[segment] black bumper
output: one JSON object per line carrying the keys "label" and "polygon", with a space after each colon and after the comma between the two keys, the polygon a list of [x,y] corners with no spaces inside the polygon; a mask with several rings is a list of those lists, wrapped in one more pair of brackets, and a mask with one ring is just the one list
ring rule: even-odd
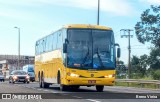
{"label": "black bumper", "polygon": [[35,77],[30,77],[30,81],[35,81]]}

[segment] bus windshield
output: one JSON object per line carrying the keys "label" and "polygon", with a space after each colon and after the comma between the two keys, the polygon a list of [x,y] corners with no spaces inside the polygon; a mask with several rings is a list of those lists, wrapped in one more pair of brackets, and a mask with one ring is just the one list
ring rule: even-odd
{"label": "bus windshield", "polygon": [[87,29],[69,29],[68,32],[68,44],[67,63],[68,67],[74,68],[85,69],[94,69],[101,70],[108,69],[112,69],[115,67],[114,50],[114,41],[113,32],[110,30],[105,30]]}

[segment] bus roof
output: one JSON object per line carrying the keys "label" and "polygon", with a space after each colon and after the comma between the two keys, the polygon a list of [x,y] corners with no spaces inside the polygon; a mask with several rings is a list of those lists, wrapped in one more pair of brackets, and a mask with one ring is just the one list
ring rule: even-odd
{"label": "bus roof", "polygon": [[70,25],[65,25],[64,28],[89,28],[96,29],[109,30],[113,30],[109,27],[108,27],[97,25],[83,24],[68,24]]}

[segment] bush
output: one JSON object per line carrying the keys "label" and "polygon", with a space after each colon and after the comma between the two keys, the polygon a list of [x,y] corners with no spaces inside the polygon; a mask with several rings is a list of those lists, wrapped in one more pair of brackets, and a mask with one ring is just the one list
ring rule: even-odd
{"label": "bush", "polygon": [[153,72],[152,76],[154,80],[160,80],[160,70],[157,70]]}

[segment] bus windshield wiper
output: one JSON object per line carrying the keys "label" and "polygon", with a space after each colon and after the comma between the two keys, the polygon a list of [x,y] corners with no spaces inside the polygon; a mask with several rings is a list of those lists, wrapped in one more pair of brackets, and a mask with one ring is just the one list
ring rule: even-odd
{"label": "bus windshield wiper", "polygon": [[97,52],[96,52],[100,63],[103,69],[104,66],[101,58],[99,54],[99,50],[97,46]]}
{"label": "bus windshield wiper", "polygon": [[89,46],[88,49],[83,61],[81,65],[82,65],[86,62],[87,58],[89,55]]}

